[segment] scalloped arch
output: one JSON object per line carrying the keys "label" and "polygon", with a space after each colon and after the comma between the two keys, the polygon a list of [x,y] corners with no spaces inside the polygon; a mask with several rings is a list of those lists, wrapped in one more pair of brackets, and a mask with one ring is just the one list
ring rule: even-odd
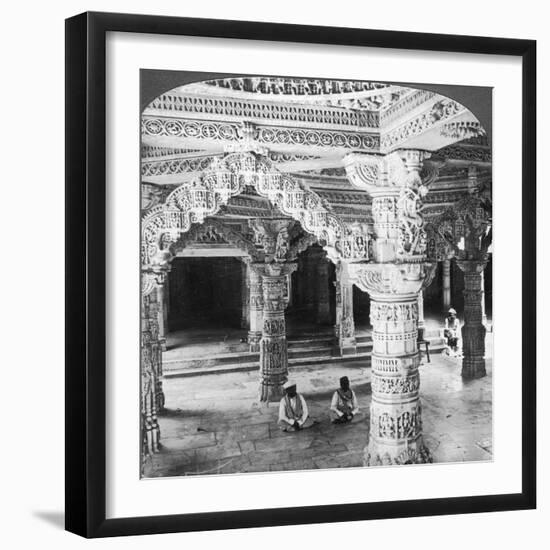
{"label": "scalloped arch", "polygon": [[343,256],[351,258],[356,256],[352,237],[350,243],[342,243],[343,239],[348,240],[350,231],[346,229],[343,222],[333,213],[328,205],[315,193],[304,187],[300,182],[285,174],[280,173],[267,158],[252,152],[236,152],[215,158],[201,176],[192,181],[183,183],[168,196],[165,203],[154,208],[143,217],[142,224],[142,266],[154,266],[156,254],[164,249],[163,242],[163,235],[168,234],[170,242],[177,240],[181,234],[188,232],[193,223],[203,223],[205,218],[216,214],[223,205],[227,204],[230,198],[241,193],[247,185],[254,187],[258,194],[266,198],[283,213],[298,221],[305,231],[315,236],[325,247],[329,256],[334,259]]}

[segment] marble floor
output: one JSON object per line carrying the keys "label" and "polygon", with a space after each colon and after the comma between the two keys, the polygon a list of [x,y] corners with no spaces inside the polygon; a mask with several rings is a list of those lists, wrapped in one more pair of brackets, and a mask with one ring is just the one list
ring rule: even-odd
{"label": "marble floor", "polygon": [[[282,433],[276,425],[278,409],[276,403],[266,406],[257,404],[258,372],[235,372],[166,379],[164,383],[167,412],[159,418],[162,446],[161,452],[148,459],[144,466],[144,477],[180,476],[349,467],[361,466],[368,435],[370,398],[370,367],[364,359],[359,361],[302,367],[291,371],[290,376],[307,400],[311,416],[316,420],[314,426],[301,432]],[[492,360],[487,358],[487,377],[478,380],[463,381],[460,375],[460,360],[439,354],[432,356],[432,362],[421,365],[421,385],[425,441],[432,453],[435,462],[483,461],[492,459]],[[329,419],[328,408],[332,394],[343,374],[348,376],[357,395],[361,412],[350,425],[332,425]],[[488,337],[488,355],[490,355],[490,337]]]}

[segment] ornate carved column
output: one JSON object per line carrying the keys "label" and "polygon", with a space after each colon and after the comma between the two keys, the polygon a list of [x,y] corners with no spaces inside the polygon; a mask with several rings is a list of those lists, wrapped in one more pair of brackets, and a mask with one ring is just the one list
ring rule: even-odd
{"label": "ornate carved column", "polygon": [[269,264],[252,264],[252,269],[257,271],[261,275],[263,294],[263,322],[260,346],[260,383],[259,400],[263,402],[278,401],[283,395],[283,386],[288,378],[288,364],[285,313],[287,302],[285,295],[285,288],[287,284],[287,275],[291,274],[297,267],[295,263],[271,263]]}
{"label": "ornate carved column", "polygon": [[336,279],[335,283],[336,287],[337,319],[337,337],[341,355],[353,354],[356,353],[356,345],[355,328],[353,306],[353,284],[349,277],[347,262],[340,262],[336,268]]}
{"label": "ornate carved column", "polygon": [[373,247],[374,262],[349,264],[350,277],[358,287],[369,293],[371,300],[370,320],[373,327],[373,347],[371,381],[372,387],[371,414],[369,441],[365,451],[365,464],[369,466],[431,462],[431,456],[423,441],[422,432],[422,414],[419,393],[419,354],[417,348],[419,294],[434,272],[433,265],[426,261],[426,240],[420,208],[420,200],[425,192],[420,176],[424,154],[420,151],[401,151],[382,158],[353,155],[346,160],[347,174],[355,185],[366,190],[371,195],[375,239]]}
{"label": "ornate carved column", "polygon": [[475,170],[469,170],[469,193],[442,214],[434,225],[439,228],[439,232],[451,248],[459,267],[464,272],[464,324],[462,328],[462,376],[467,379],[486,376],[485,361],[485,338],[486,330],[483,324],[483,285],[482,274],[488,259],[488,251],[491,241],[491,215],[492,205],[490,199],[478,192]]}
{"label": "ornate carved column", "polygon": [[442,280],[443,296],[443,307],[446,312],[451,306],[451,260],[447,259],[442,261],[442,274],[443,282]]}
{"label": "ornate carved column", "polygon": [[464,274],[464,323],[462,327],[462,344],[463,350],[462,377],[469,379],[482,377],[486,375],[485,360],[485,341],[486,329],[483,323],[482,290],[482,275],[487,262],[476,260],[458,260],[457,264]]}
{"label": "ornate carved column", "polygon": [[262,278],[260,274],[256,269],[249,267],[249,288],[250,326],[248,334],[248,340],[251,352],[256,352],[260,351],[260,343],[262,335],[263,325],[263,310],[264,304],[263,299]]}
{"label": "ornate carved column", "polygon": [[420,380],[418,368],[419,358],[417,347],[418,319],[418,296],[430,267],[424,264],[357,264],[349,266],[359,287],[371,295],[371,309],[370,318],[373,329],[373,345],[371,378],[372,396],[370,411],[371,419],[368,445],[365,451],[365,465],[383,465],[431,462],[431,456],[423,441],[422,432],[422,412],[419,394]]}
{"label": "ornate carved column", "polygon": [[316,313],[317,323],[322,324],[328,324],[330,321],[330,311],[328,279],[328,269],[329,267],[328,262],[325,258],[321,257],[317,266],[317,304]]}
{"label": "ornate carved column", "polygon": [[157,279],[153,273],[143,273],[142,278],[141,324],[141,422],[143,453],[148,454],[158,452],[159,448],[160,431],[157,416],[164,407],[164,395],[162,389],[162,369],[161,348],[158,329],[158,309],[156,288],[158,288]]}
{"label": "ornate carved column", "polygon": [[250,314],[249,291],[249,266],[250,260],[247,258],[241,258],[241,300],[242,304],[241,323],[241,328],[245,329],[249,329],[250,321]]}
{"label": "ornate carved column", "polygon": [[297,268],[297,263],[290,263],[286,261],[289,253],[289,230],[295,221],[286,218],[280,219],[258,219],[250,220],[249,224],[256,234],[264,249],[265,263],[253,263],[250,268],[260,276],[263,294],[263,315],[262,334],[260,344],[260,379],[259,400],[262,402],[279,401],[283,394],[283,386],[288,378],[288,363],[286,334],[285,311],[288,301],[288,277]]}

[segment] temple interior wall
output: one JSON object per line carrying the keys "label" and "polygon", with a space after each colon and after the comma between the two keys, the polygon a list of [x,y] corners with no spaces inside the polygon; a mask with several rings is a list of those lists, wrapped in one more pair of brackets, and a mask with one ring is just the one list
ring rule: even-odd
{"label": "temple interior wall", "polygon": [[241,287],[242,277],[241,260],[231,257],[212,257],[206,258],[175,258],[172,263],[172,269],[169,276],[169,295],[170,303],[168,321],[168,331],[179,330],[199,325],[213,326],[240,327],[242,291]]}

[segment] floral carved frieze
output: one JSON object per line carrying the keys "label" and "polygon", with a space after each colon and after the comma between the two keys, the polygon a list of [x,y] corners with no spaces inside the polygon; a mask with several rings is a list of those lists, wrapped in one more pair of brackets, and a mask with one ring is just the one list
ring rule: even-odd
{"label": "floral carved frieze", "polygon": [[[272,146],[284,147],[289,146],[362,150],[375,151],[379,150],[380,139],[378,134],[304,128],[293,128],[262,126],[256,126],[255,141],[265,147]],[[193,140],[208,140],[217,142],[239,143],[242,138],[241,128],[243,124],[211,121],[182,120],[155,116],[143,115],[141,128],[143,138],[175,138]]]}
{"label": "floral carved frieze", "polygon": [[451,161],[457,161],[487,163],[492,163],[492,156],[491,149],[487,147],[462,146],[457,144],[444,147],[435,152],[434,155],[443,159]]}
{"label": "floral carved frieze", "polygon": [[142,177],[150,177],[170,175],[199,172],[208,168],[212,161],[212,157],[206,155],[205,157],[185,158],[180,158],[149,160],[141,163],[141,173]]}

